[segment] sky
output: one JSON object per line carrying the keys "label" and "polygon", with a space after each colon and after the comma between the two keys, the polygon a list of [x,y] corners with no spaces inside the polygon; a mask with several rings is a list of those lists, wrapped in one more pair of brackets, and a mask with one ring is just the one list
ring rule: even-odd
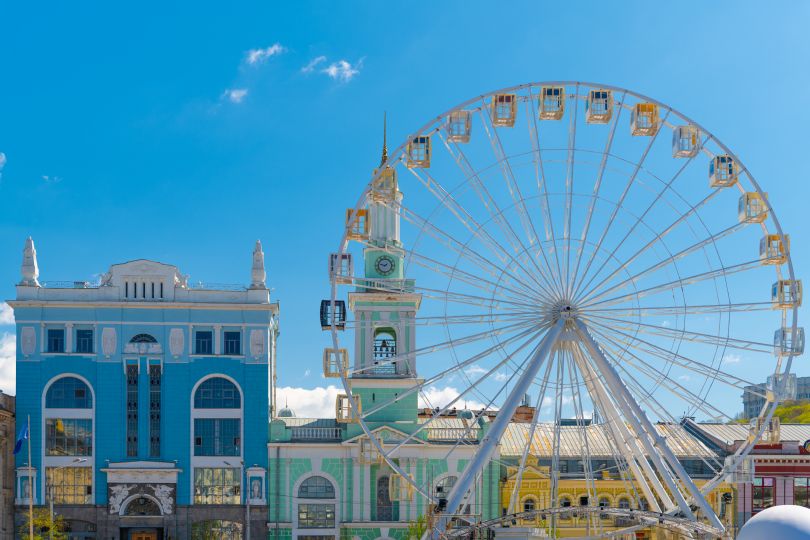
{"label": "sky", "polygon": [[[194,281],[249,283],[253,242],[263,240],[272,298],[280,302],[279,393],[300,415],[329,414],[337,389],[320,376],[321,354],[330,337],[321,331],[317,316],[319,300],[328,296],[327,256],[340,242],[345,209],[353,206],[379,161],[383,112],[387,110],[389,142],[395,148],[411,132],[454,105],[485,92],[530,81],[583,80],[630,88],[669,104],[707,127],[741,157],[767,192],[785,230],[791,234],[796,273],[801,277],[810,257],[806,209],[810,186],[806,172],[810,43],[806,35],[810,4],[797,2],[747,2],[611,3],[607,10],[592,2],[515,2],[501,8],[496,3],[468,1],[389,3],[343,2],[142,3],[126,5],[99,2],[15,4],[5,6],[0,21],[0,299],[13,299],[25,237],[35,238],[42,280],[92,280],[114,263],[145,257],[176,265]],[[13,314],[0,303],[0,389],[15,393]],[[793,364],[798,375],[810,375],[803,358]]]}

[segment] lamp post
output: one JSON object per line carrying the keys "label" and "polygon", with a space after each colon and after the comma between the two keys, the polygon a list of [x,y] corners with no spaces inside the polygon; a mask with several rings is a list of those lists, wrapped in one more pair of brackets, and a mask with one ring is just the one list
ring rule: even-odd
{"label": "lamp post", "polygon": [[[49,501],[49,513],[50,517],[49,536],[51,540],[53,539],[53,526],[54,516],[53,503],[52,484],[49,480],[47,483],[46,489]],[[54,468],[53,471],[54,473],[60,470],[71,466],[76,464],[85,462],[88,460],[85,458],[75,458],[71,463]]]}

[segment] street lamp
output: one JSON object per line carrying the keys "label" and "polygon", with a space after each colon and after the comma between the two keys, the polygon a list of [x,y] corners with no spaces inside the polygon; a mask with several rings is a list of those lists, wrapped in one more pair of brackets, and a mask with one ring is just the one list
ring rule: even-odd
{"label": "street lamp", "polygon": [[[52,482],[48,481],[47,483],[46,490],[48,495],[49,503],[50,524],[49,529],[49,538],[52,540],[53,538],[53,526],[54,516],[53,505]],[[58,471],[76,464],[85,462],[88,460],[85,458],[75,458],[71,463],[57,467],[53,468],[53,472],[54,474]]]}
{"label": "street lamp", "polygon": [[[244,460],[238,460],[242,471],[239,476],[244,476],[243,491],[245,496],[246,506],[245,527],[246,531],[245,539],[250,540],[251,536],[250,534],[251,530],[250,515],[250,495],[249,491],[247,471]],[[232,466],[230,462],[224,460],[225,465]]]}

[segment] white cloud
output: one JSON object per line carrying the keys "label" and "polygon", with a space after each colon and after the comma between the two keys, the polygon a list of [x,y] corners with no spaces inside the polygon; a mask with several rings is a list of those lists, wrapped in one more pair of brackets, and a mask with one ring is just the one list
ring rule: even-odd
{"label": "white cloud", "polygon": [[341,60],[332,63],[328,66],[320,71],[334,80],[337,80],[341,82],[349,82],[359,73],[362,66],[362,59],[353,65],[345,60]]}
{"label": "white cloud", "polygon": [[2,177],[2,171],[7,161],[7,159],[5,153],[1,152],[0,153],[0,180]]}
{"label": "white cloud", "polygon": [[327,56],[317,56],[308,63],[308,64],[301,68],[301,73],[309,73],[313,72],[316,67],[323,62],[327,60]]}
{"label": "white cloud", "polygon": [[274,56],[284,53],[287,50],[280,43],[276,43],[266,48],[252,49],[246,52],[246,62],[251,65],[262,63]]}
{"label": "white cloud", "polygon": [[[449,386],[442,388],[431,386],[427,390],[423,390],[419,395],[418,406],[422,408],[429,407],[443,407],[448,404],[460,395],[459,391],[455,388]],[[472,410],[479,410],[485,407],[483,404],[477,401],[462,398],[454,403],[453,407],[460,408],[468,408]]]}
{"label": "white cloud", "polygon": [[4,303],[0,303],[0,325],[11,325],[15,324],[14,314],[12,309],[7,303],[3,302]]}
{"label": "white cloud", "polygon": [[248,94],[248,90],[245,88],[236,88],[234,89],[228,89],[223,93],[222,98],[226,99],[233,103],[237,104],[241,103]]}
{"label": "white cloud", "polygon": [[507,380],[510,376],[505,372],[496,372],[494,375],[494,379],[499,382],[503,382]]}
{"label": "white cloud", "polygon": [[42,175],[41,177],[43,181],[44,181],[49,184],[53,184],[58,183],[62,181],[62,177],[58,176],[54,176]]}
{"label": "white cloud", "polygon": [[465,369],[464,372],[468,377],[475,377],[482,374],[487,373],[485,372],[489,371],[476,364],[473,364]]}
{"label": "white cloud", "polygon": [[310,369],[306,369],[303,375],[305,377],[309,377],[311,375],[311,371]]}
{"label": "white cloud", "polygon": [[[550,396],[544,396],[541,406],[541,409],[549,409],[553,408],[556,400],[557,399]],[[573,403],[573,396],[566,394],[562,394],[562,405],[569,405]]]}
{"label": "white cloud", "polygon": [[313,418],[335,418],[335,403],[337,395],[343,391],[332,385],[326,387],[316,387],[311,389],[296,387],[282,387],[277,390],[278,408],[284,407],[285,402],[289,408],[291,408],[298,417]]}
{"label": "white cloud", "polygon": [[722,363],[724,365],[741,363],[739,362],[742,360],[741,356],[734,354],[726,354],[723,358]]}
{"label": "white cloud", "polygon": [[16,394],[16,339],[14,334],[4,333],[0,337],[0,388],[4,393],[12,395]]}
{"label": "white cloud", "polygon": [[684,381],[688,381],[690,380],[690,376],[688,375],[681,375],[677,377],[678,379],[679,380]]}
{"label": "white cloud", "polygon": [[670,321],[668,320],[664,320],[661,324],[662,327],[670,327],[671,325]]}

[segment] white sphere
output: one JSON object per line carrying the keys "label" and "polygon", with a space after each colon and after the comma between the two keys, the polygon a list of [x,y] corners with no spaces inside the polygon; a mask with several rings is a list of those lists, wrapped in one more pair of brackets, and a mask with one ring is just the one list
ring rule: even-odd
{"label": "white sphere", "polygon": [[736,540],[810,540],[810,508],[792,505],[781,505],[768,508],[762,511],[749,520],[742,528]]}

